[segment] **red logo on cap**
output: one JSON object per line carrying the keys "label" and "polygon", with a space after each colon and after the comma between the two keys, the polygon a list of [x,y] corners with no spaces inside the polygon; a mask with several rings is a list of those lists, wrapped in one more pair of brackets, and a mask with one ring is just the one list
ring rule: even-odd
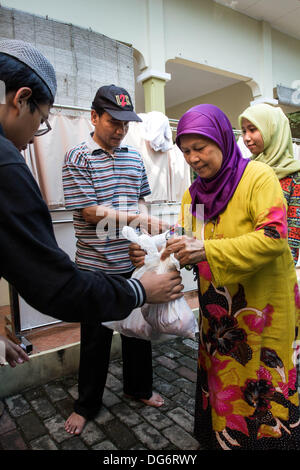
{"label": "red logo on cap", "polygon": [[121,94],[119,95],[115,95],[116,99],[118,105],[124,107],[127,105],[131,106],[131,104],[130,99],[128,95]]}

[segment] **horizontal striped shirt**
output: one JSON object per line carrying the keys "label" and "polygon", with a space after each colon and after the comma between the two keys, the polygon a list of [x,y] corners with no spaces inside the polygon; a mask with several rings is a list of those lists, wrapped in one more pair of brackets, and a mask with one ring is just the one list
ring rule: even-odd
{"label": "horizontal striped shirt", "polygon": [[63,184],[66,208],[73,211],[74,228],[77,240],[75,261],[80,268],[90,270],[99,269],[112,274],[128,272],[134,268],[129,258],[128,252],[129,242],[123,238],[121,232],[116,228],[114,223],[107,224],[106,220],[100,221],[97,225],[86,222],[81,213],[81,209],[95,205],[103,205],[115,210],[138,213],[138,200],[151,193],[141,155],[133,147],[129,146],[115,149],[114,156],[109,154],[99,147],[90,135],[86,141],[74,147],[66,153],[63,169]]}

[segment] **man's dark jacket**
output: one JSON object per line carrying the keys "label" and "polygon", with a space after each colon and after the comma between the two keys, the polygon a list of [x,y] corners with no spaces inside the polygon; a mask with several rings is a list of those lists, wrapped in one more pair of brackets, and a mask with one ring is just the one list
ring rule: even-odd
{"label": "man's dark jacket", "polygon": [[0,125],[0,276],[6,279],[31,306],[43,313],[67,322],[83,322],[98,325],[100,322],[125,318],[135,307],[145,302],[145,292],[142,285],[139,281],[126,280],[120,276],[109,276],[97,271],[83,271],[78,269],[65,252],[58,247],[54,233],[50,214],[38,186],[21,154],[9,140],[5,138]]}

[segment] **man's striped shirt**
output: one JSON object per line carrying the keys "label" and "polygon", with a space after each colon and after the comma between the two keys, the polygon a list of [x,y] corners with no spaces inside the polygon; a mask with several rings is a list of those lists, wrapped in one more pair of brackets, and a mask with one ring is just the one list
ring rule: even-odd
{"label": "man's striped shirt", "polygon": [[138,213],[138,200],[151,193],[141,155],[132,147],[128,146],[116,149],[113,156],[102,150],[90,135],[88,140],[74,147],[66,154],[63,169],[63,183],[66,208],[75,211],[73,216],[75,233],[77,240],[75,261],[80,268],[90,270],[99,269],[112,274],[122,273],[131,271],[133,267],[128,255],[129,242],[123,238],[121,233],[112,222],[107,226],[107,221],[100,221],[97,226],[86,222],[81,214],[81,209],[94,205],[103,205],[116,210]]}

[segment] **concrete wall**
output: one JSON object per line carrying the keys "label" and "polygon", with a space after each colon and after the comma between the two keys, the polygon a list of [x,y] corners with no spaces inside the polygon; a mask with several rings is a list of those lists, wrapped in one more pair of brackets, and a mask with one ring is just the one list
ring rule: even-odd
{"label": "concrete wall", "polygon": [[273,94],[273,87],[278,83],[290,84],[292,81],[300,79],[300,63],[299,59],[300,41],[271,29],[268,24],[251,18],[238,12],[215,3],[211,0],[127,0],[126,4],[121,0],[71,0],[44,2],[37,0],[4,0],[2,5],[22,10],[87,28],[123,42],[133,45],[139,64],[140,70],[153,69],[162,73],[166,62],[171,59],[182,60],[186,63],[197,64],[212,71],[239,78],[243,81],[252,80],[257,86],[253,94],[266,96]]}
{"label": "concrete wall", "polygon": [[198,98],[183,103],[177,106],[167,109],[167,115],[175,119],[179,119],[182,115],[185,112],[193,106],[204,103],[214,104],[222,109],[228,117],[233,127],[239,129],[238,121],[238,117],[245,108],[249,106],[252,96],[250,88],[245,83],[239,82],[239,83],[232,85],[212,93],[198,97]]}
{"label": "concrete wall", "polygon": [[84,107],[90,107],[92,101],[99,86],[112,83],[126,88],[134,98],[134,78],[133,49],[101,34],[79,27],[30,14],[6,8],[0,6],[0,37],[26,40],[33,44],[48,58],[55,68],[58,83],[56,99],[56,103]]}
{"label": "concrete wall", "polygon": [[50,2],[45,2],[37,0],[8,0],[0,3],[2,6],[28,12],[37,15],[60,21],[66,24],[71,24],[97,32],[109,37],[123,42],[129,44],[135,43],[136,48],[144,52],[147,48],[147,0],[129,0],[125,5],[123,0],[53,0]]}
{"label": "concrete wall", "polygon": [[272,47],[273,69],[274,81],[273,79],[274,88],[277,84],[281,84],[291,88],[294,80],[300,80],[300,42],[292,37],[288,37],[280,32],[272,29]]}
{"label": "concrete wall", "polygon": [[6,281],[7,280],[1,279],[0,282],[0,306],[4,306],[9,305],[9,294],[8,285]]}
{"label": "concrete wall", "polygon": [[256,76],[259,67],[260,31],[260,22],[254,20],[233,10],[223,7],[209,0],[187,0],[183,2],[179,0],[165,0],[165,21],[166,55],[168,59],[176,57],[217,69],[221,70],[226,73],[248,77]]}

